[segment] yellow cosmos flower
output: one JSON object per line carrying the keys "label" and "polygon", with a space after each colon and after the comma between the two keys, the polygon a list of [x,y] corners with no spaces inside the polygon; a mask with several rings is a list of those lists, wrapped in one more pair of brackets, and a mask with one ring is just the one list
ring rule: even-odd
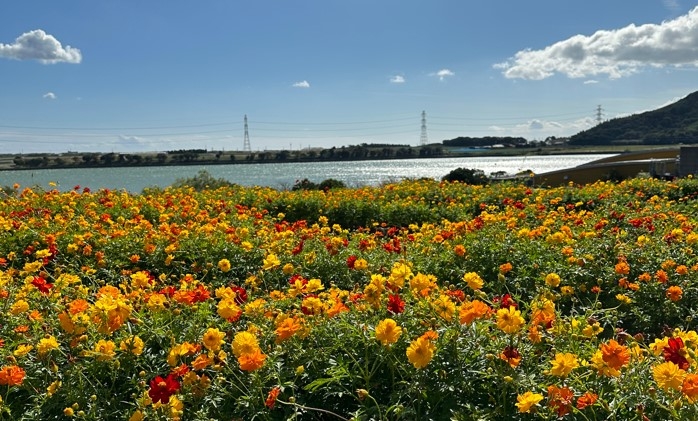
{"label": "yellow cosmos flower", "polygon": [[549,286],[554,288],[560,285],[561,279],[559,275],[555,273],[551,273],[545,276],[545,283]]}
{"label": "yellow cosmos flower", "polygon": [[375,331],[376,339],[380,341],[383,345],[387,346],[394,343],[398,340],[402,333],[402,328],[398,326],[395,320],[389,318],[383,320],[376,325]]}
{"label": "yellow cosmos flower", "polygon": [[142,339],[138,336],[132,336],[120,342],[119,349],[125,352],[129,352],[137,356],[142,354],[144,349],[144,343]]}
{"label": "yellow cosmos flower", "polygon": [[484,286],[484,282],[482,278],[478,274],[474,272],[468,272],[463,275],[463,279],[468,285],[471,289],[476,290],[480,290]]}
{"label": "yellow cosmos flower", "polygon": [[242,331],[237,333],[234,338],[232,344],[233,352],[235,356],[239,358],[241,355],[254,353],[259,350],[259,346],[258,341],[255,335],[251,333],[246,331]]}
{"label": "yellow cosmos flower", "polygon": [[59,345],[56,339],[52,336],[48,336],[48,337],[40,339],[37,345],[37,351],[40,356],[42,356],[51,351],[59,348]]}
{"label": "yellow cosmos flower", "polygon": [[525,323],[525,321],[521,315],[520,311],[511,305],[509,308],[502,308],[497,311],[497,327],[506,333],[512,334],[518,332],[522,328]]}
{"label": "yellow cosmos flower", "polygon": [[116,345],[112,341],[108,340],[99,340],[95,345],[93,350],[96,358],[99,361],[106,361],[110,360],[114,357]]}
{"label": "yellow cosmos flower", "polygon": [[410,344],[406,350],[406,354],[409,361],[415,368],[420,369],[426,367],[433,357],[435,349],[435,347],[431,341],[424,337],[419,337]]}
{"label": "yellow cosmos flower", "polygon": [[456,305],[447,295],[441,295],[431,303],[433,309],[437,315],[445,320],[450,322],[452,320],[456,310]]}
{"label": "yellow cosmos flower", "polygon": [[203,343],[206,348],[210,351],[218,351],[223,343],[224,343],[225,333],[216,328],[210,328],[203,334]]}
{"label": "yellow cosmos flower", "polygon": [[517,401],[516,406],[520,413],[526,413],[531,412],[535,405],[537,405],[544,398],[543,395],[529,391],[517,396]]}
{"label": "yellow cosmos flower", "polygon": [[272,253],[269,253],[263,260],[263,264],[262,268],[265,270],[270,270],[279,266],[280,266],[281,262],[280,261],[276,255]]}
{"label": "yellow cosmos flower", "polygon": [[558,353],[551,362],[552,366],[550,373],[554,375],[560,377],[566,377],[575,368],[579,367],[579,363],[577,358],[575,354],[569,353]]}
{"label": "yellow cosmos flower", "polygon": [[218,263],[218,268],[223,272],[227,272],[231,270],[231,264],[229,260],[227,259],[221,259]]}
{"label": "yellow cosmos flower", "polygon": [[680,369],[678,365],[672,362],[665,362],[653,368],[653,376],[655,381],[659,387],[666,391],[671,389],[675,390],[679,390],[682,386],[686,373],[685,371]]}

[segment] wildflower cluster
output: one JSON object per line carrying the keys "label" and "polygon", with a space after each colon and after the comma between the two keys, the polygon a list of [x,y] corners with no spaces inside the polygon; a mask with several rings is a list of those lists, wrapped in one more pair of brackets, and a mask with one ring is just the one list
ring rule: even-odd
{"label": "wildflower cluster", "polygon": [[0,419],[79,419],[287,419],[295,417],[355,419],[528,419],[532,414],[545,419],[698,419],[698,340],[693,305],[698,298],[698,214],[695,209],[698,183],[691,179],[672,181],[644,180],[538,189],[516,184],[477,186],[424,180],[353,189],[280,191],[264,188],[223,187],[206,191],[175,187],[141,194],[76,188],[68,193],[16,187],[0,204]]}

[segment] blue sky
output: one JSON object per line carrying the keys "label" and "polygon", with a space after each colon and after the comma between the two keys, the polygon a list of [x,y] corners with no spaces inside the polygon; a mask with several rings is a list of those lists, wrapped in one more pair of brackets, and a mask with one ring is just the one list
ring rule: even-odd
{"label": "blue sky", "polygon": [[87,151],[116,152],[173,150],[178,149],[243,150],[243,115],[248,115],[251,150],[297,149],[375,143],[420,144],[422,110],[426,112],[428,140],[434,143],[460,136],[522,136],[530,140],[571,135],[595,124],[599,105],[604,119],[660,108],[698,89],[698,3],[681,0],[525,0],[466,1],[462,0],[295,0],[200,0],[70,0],[3,0],[0,6],[0,143],[5,153]]}

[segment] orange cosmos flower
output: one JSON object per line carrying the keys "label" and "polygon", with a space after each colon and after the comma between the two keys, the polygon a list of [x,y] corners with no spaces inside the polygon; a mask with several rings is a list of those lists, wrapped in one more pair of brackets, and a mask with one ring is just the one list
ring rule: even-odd
{"label": "orange cosmos flower", "polygon": [[267,356],[261,352],[262,351],[258,349],[251,353],[242,354],[238,357],[238,361],[240,365],[240,368],[244,371],[253,371],[258,369],[262,367]]}
{"label": "orange cosmos flower", "polygon": [[598,395],[588,391],[581,396],[577,399],[577,403],[576,405],[577,409],[582,410],[587,407],[595,404],[598,399]]}
{"label": "orange cosmos flower", "polygon": [[698,398],[698,374],[690,373],[685,376],[681,389],[682,392],[686,397],[690,403],[694,403]]}
{"label": "orange cosmos flower", "polygon": [[666,291],[666,297],[670,300],[674,302],[681,300],[683,291],[682,291],[681,287],[677,286],[670,286]]}
{"label": "orange cosmos flower", "polygon": [[21,367],[14,365],[9,366],[3,366],[0,370],[0,385],[5,385],[10,386],[21,385],[26,375],[25,370]]}
{"label": "orange cosmos flower", "polygon": [[510,263],[508,262],[501,265],[500,265],[499,269],[501,274],[506,274],[512,270],[513,269],[513,265]]}
{"label": "orange cosmos flower", "polygon": [[623,261],[621,261],[615,265],[615,273],[621,275],[628,275],[630,272],[630,267],[627,262]]}
{"label": "orange cosmos flower", "polygon": [[286,317],[278,324],[275,330],[276,339],[275,341],[277,344],[284,341],[292,336],[301,329],[301,325],[297,318],[293,317]]}
{"label": "orange cosmos flower", "polygon": [[277,399],[280,392],[280,388],[278,386],[274,386],[269,392],[267,397],[265,401],[265,406],[271,409],[273,409],[275,405]]}
{"label": "orange cosmos flower", "polygon": [[462,304],[459,309],[459,319],[461,324],[471,324],[474,320],[488,317],[492,313],[492,309],[488,305],[481,301],[477,300],[473,300]]}
{"label": "orange cosmos flower", "polygon": [[609,342],[600,346],[603,361],[612,369],[617,370],[629,363],[630,357],[629,349],[625,346],[621,345],[615,340],[611,339]]}
{"label": "orange cosmos flower", "polygon": [[558,417],[561,417],[570,412],[571,406],[574,396],[572,390],[567,387],[560,388],[554,385],[548,386],[548,405],[556,410]]}

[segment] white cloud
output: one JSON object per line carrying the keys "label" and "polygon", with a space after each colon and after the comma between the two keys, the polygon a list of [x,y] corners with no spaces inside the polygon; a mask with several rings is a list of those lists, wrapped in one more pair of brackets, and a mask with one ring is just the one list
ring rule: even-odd
{"label": "white cloud", "polygon": [[442,69],[437,72],[430,74],[433,76],[437,76],[442,82],[446,77],[450,77],[455,75],[455,73],[448,69]]}
{"label": "white cloud", "polygon": [[52,92],[48,92],[42,96],[44,97],[42,98],[53,100],[57,99],[57,96]]}
{"label": "white cloud", "polygon": [[698,6],[686,14],[675,19],[657,24],[631,25],[615,30],[600,30],[590,36],[577,35],[539,50],[526,49],[518,52],[506,62],[496,64],[492,67],[501,70],[506,78],[517,78],[533,80],[541,80],[559,73],[571,78],[580,78],[605,74],[612,79],[623,77],[636,73],[645,67],[686,66],[698,67]]}
{"label": "white cloud", "polygon": [[293,87],[302,88],[309,88],[310,86],[309,82],[306,81],[306,80],[302,80],[304,81],[297,82],[292,85]]}
{"label": "white cloud", "polygon": [[403,76],[399,75],[396,75],[392,77],[391,76],[390,81],[391,83],[400,84],[405,83],[406,81],[406,80]]}
{"label": "white cloud", "polygon": [[13,44],[4,44],[0,43],[0,57],[21,60],[37,60],[45,64],[52,64],[60,62],[73,63],[80,63],[82,59],[81,50],[68,46],[63,47],[59,41],[51,35],[47,34],[42,29],[38,29],[23,34],[17,38]]}

